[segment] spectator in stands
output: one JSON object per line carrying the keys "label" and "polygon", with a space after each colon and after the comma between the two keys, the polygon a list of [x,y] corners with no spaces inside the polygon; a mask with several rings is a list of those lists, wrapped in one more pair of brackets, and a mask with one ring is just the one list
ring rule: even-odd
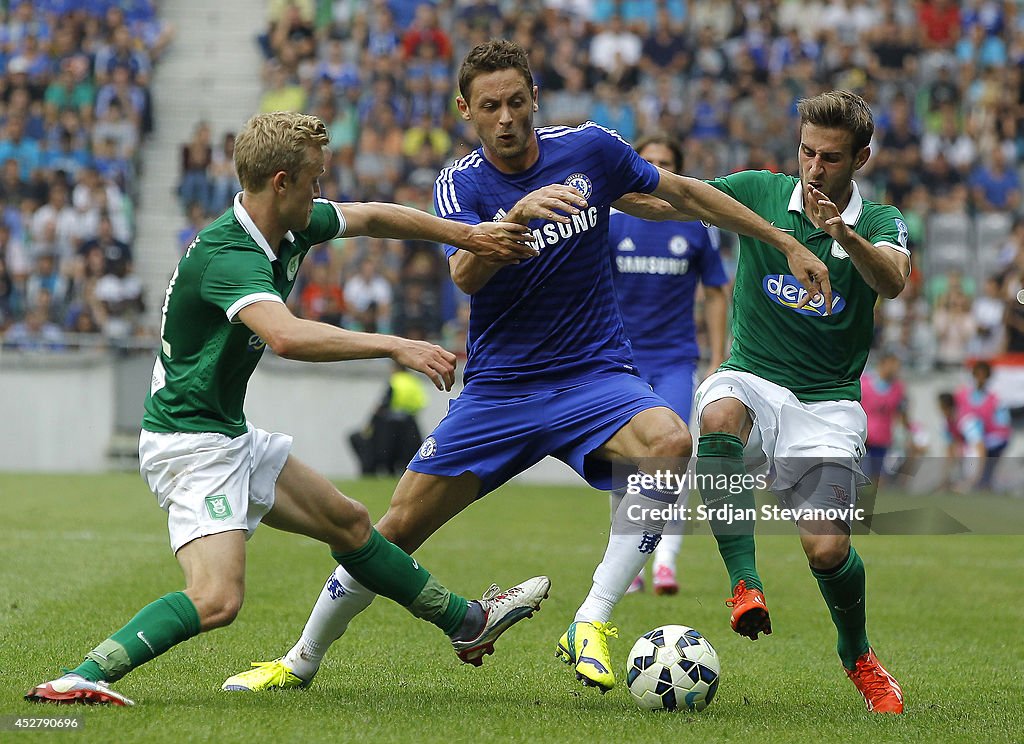
{"label": "spectator in stands", "polygon": [[95,106],[95,116],[102,119],[106,114],[107,109],[114,100],[118,101],[124,114],[143,131],[142,124],[147,111],[148,104],[146,94],[142,87],[132,81],[130,68],[124,65],[118,64],[113,67],[110,82],[101,86],[97,92]]}
{"label": "spectator in stands", "polygon": [[99,323],[90,308],[81,308],[69,314],[67,329],[70,335],[70,348],[77,349],[96,349],[105,348],[106,344]]}
{"label": "spectator in stands", "polygon": [[41,162],[41,148],[38,140],[29,138],[25,132],[25,117],[20,114],[12,114],[7,116],[6,122],[0,137],[0,161],[6,161],[12,159],[19,164],[20,171],[19,175],[21,180],[28,181]]}
{"label": "spectator in stands", "polygon": [[[19,309],[19,299],[17,293],[17,286],[14,279],[8,271],[6,259],[0,243],[0,332],[7,328],[15,314]],[[0,241],[5,240],[9,231],[6,225],[0,224]]]}
{"label": "spectator in stands", "polygon": [[4,336],[3,341],[5,347],[26,351],[57,351],[64,348],[64,335],[60,327],[49,319],[46,307],[41,305],[32,305],[26,313],[24,319],[17,322],[10,326]]}
{"label": "spectator in stands", "polygon": [[975,335],[970,344],[969,349],[970,356],[983,359],[991,359],[1003,351],[1005,344],[1005,324],[1004,320],[1005,306],[1001,283],[997,277],[991,276],[984,280],[981,293],[972,302],[972,312],[975,328]]}
{"label": "spectator in stands", "polygon": [[415,17],[407,32],[402,37],[401,43],[403,56],[407,61],[420,55],[421,48],[425,45],[431,45],[436,51],[438,58],[447,62],[451,60],[452,46],[450,37],[440,26],[436,9],[430,2],[423,2],[416,6]]}
{"label": "spectator in stands", "polygon": [[126,274],[132,272],[132,252],[129,245],[114,236],[112,223],[108,214],[103,213],[99,220],[97,235],[93,238],[84,242],[79,250],[79,254],[84,256],[94,249],[99,249],[104,259],[103,274]]}
{"label": "spectator in stands", "polygon": [[115,67],[122,67],[127,70],[131,82],[140,86],[146,86],[150,83],[151,67],[149,55],[132,35],[129,28],[123,24],[115,27],[110,33],[110,42],[104,45],[96,52],[94,60],[94,73],[99,84],[103,85],[113,78]]}
{"label": "spectator in stands", "polygon": [[979,166],[973,173],[971,177],[972,196],[976,209],[983,212],[1000,211],[1016,212],[1021,207],[1021,185],[1016,169],[1008,163],[1005,151],[1000,147],[991,148],[987,163]]}
{"label": "spectator in stands", "polygon": [[44,104],[55,109],[59,112],[68,109],[83,111],[91,109],[95,94],[95,87],[89,77],[88,61],[80,56],[76,56],[64,60],[61,64],[59,73],[51,81],[46,88],[44,95]]}
{"label": "spectator in stands", "polygon": [[121,104],[119,99],[115,98],[110,102],[101,118],[93,125],[92,136],[94,142],[105,140],[111,140],[114,144],[115,153],[120,159],[131,160],[135,158],[139,144],[140,130],[138,124],[128,117]]}
{"label": "spectator in stands", "polygon": [[103,333],[108,339],[121,341],[130,339],[136,334],[136,326],[140,315],[145,309],[142,284],[137,276],[129,273],[130,265],[127,261],[111,262],[110,270],[105,272],[95,286],[95,298],[101,305],[105,314]]}
{"label": "spectator in stands", "polygon": [[319,263],[312,266],[308,279],[299,297],[299,307],[302,317],[341,327],[346,307],[344,295],[337,274],[332,275],[331,267],[327,264]]}
{"label": "spectator in stands", "polygon": [[287,70],[281,63],[271,62],[267,72],[267,87],[259,102],[259,111],[263,113],[278,111],[293,111],[300,112],[304,110],[307,102],[307,91],[294,77],[290,76]]}
{"label": "spectator in stands", "polygon": [[233,157],[235,141],[235,134],[227,131],[222,138],[221,147],[213,151],[208,171],[210,188],[209,195],[209,200],[205,205],[205,211],[211,215],[218,215],[230,206],[234,197],[241,189],[235,169]]}
{"label": "spectator in stands", "polygon": [[391,108],[383,103],[373,109],[368,118],[372,124],[362,128],[355,158],[356,176],[362,198],[382,199],[394,191],[401,174],[401,162],[403,138],[403,132]]}
{"label": "spectator in stands", "polygon": [[690,63],[690,57],[685,40],[681,32],[681,24],[673,19],[668,7],[659,4],[654,22],[649,31],[643,38],[639,63],[639,67],[644,77],[649,79],[661,74],[676,76],[681,75]]}
{"label": "spectator in stands", "polygon": [[976,333],[975,320],[971,313],[971,300],[958,281],[955,283],[951,282],[946,292],[937,300],[932,319],[932,323],[937,340],[936,363],[941,369],[956,369],[961,368],[967,358],[969,346]]}
{"label": "spectator in stands", "polygon": [[585,71],[574,66],[566,70],[562,88],[549,94],[545,100],[545,121],[551,125],[563,125],[576,126],[591,118],[595,103],[594,95],[591,88],[586,85]]}
{"label": "spectator in stands", "polygon": [[59,261],[69,260],[77,252],[82,240],[82,230],[79,215],[69,201],[68,187],[61,181],[57,181],[50,187],[48,200],[34,212],[29,230],[30,241],[33,246],[46,246],[47,251],[55,254]]}
{"label": "spectator in stands", "polygon": [[391,285],[379,272],[377,263],[374,259],[367,257],[360,262],[358,272],[344,284],[344,295],[348,312],[348,317],[345,324],[346,328],[370,332],[386,332],[390,327],[392,298],[393,294]]}
{"label": "spectator in stands", "polygon": [[198,203],[206,207],[210,202],[211,184],[209,171],[213,157],[210,126],[206,121],[200,121],[195,126],[191,140],[181,147],[181,173],[178,189],[179,197],[183,205]]}
{"label": "spectator in stands", "polygon": [[[24,283],[32,268],[32,258],[28,253],[27,247],[21,237],[17,235],[6,220],[0,220],[0,258],[4,263],[5,274],[13,283],[15,292],[19,293],[24,287]],[[21,303],[8,308],[18,313],[21,309]]]}
{"label": "spectator in stands", "polygon": [[25,284],[25,303],[28,308],[41,308],[45,310],[48,319],[63,318],[68,292],[68,277],[60,271],[58,257],[51,252],[37,254],[32,272],[28,277]]}

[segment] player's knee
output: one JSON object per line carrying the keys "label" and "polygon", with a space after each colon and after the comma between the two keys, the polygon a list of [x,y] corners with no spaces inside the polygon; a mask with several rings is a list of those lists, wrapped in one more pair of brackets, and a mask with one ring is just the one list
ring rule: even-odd
{"label": "player's knee", "polygon": [[427,536],[421,534],[421,520],[413,510],[392,503],[384,517],[377,524],[378,531],[385,537],[406,552],[411,553],[421,545]]}
{"label": "player's knee", "polygon": [[340,500],[330,512],[330,524],[332,533],[329,537],[328,541],[332,548],[344,552],[355,550],[364,545],[369,539],[372,529],[369,513],[367,509],[362,503],[340,495]]}
{"label": "player's knee", "polygon": [[650,457],[659,458],[688,459],[693,453],[693,443],[691,434],[685,426],[681,424],[678,426],[669,428],[662,432],[652,443],[650,450]]}
{"label": "player's knee", "polygon": [[238,615],[243,602],[243,593],[240,589],[226,589],[205,595],[194,601],[200,620],[200,625],[203,630],[210,630],[230,625]]}
{"label": "player's knee", "polygon": [[715,433],[720,434],[731,434],[739,437],[743,429],[744,421],[747,414],[744,406],[740,402],[738,407],[727,403],[728,399],[711,402],[703,409],[700,419],[700,430],[702,435]]}
{"label": "player's knee", "polygon": [[820,571],[827,571],[838,567],[848,557],[850,545],[848,540],[830,539],[804,541],[804,550],[811,568]]}

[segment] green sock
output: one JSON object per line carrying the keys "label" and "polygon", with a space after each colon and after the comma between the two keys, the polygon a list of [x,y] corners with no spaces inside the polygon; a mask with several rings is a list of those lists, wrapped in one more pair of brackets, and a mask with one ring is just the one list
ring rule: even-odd
{"label": "green sock", "polygon": [[755,520],[734,519],[739,510],[754,510],[756,506],[752,490],[747,488],[740,493],[731,493],[727,483],[738,483],[745,473],[742,441],[734,435],[721,433],[702,434],[698,441],[696,471],[702,499],[710,509],[726,506],[730,507],[734,520],[729,524],[727,520],[709,516],[709,525],[715,536],[719,550],[729,574],[731,590],[742,579],[748,588],[763,590],[763,586],[756,569],[754,530]]}
{"label": "green sock", "polygon": [[123,627],[89,653],[83,663],[71,671],[93,681],[116,681],[133,669],[163,653],[175,645],[200,633],[200,620],[194,604],[183,592],[175,592],[164,596],[143,608]]}
{"label": "green sock", "polygon": [[838,632],[837,651],[845,668],[851,670],[855,668],[857,659],[870,649],[866,631],[866,609],[865,570],[863,562],[852,546],[847,557],[837,568],[824,572],[811,568],[812,575],[816,578],[821,592]]}
{"label": "green sock", "polygon": [[458,632],[467,611],[467,600],[451,592],[434,578],[412,558],[398,547],[387,540],[374,529],[367,543],[357,550],[347,553],[332,552],[332,556],[361,584],[371,591],[394,600],[408,609],[413,615],[433,623],[447,635],[452,636]]}

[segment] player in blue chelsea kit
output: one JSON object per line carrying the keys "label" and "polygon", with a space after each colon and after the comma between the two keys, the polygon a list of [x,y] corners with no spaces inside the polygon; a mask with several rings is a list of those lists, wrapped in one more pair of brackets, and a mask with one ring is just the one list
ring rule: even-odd
{"label": "player in blue chelsea kit", "polygon": [[[699,355],[695,317],[695,304],[698,286],[704,286],[703,307],[709,345],[708,373],[713,372],[726,359],[727,277],[719,252],[720,232],[698,221],[684,222],[646,220],[612,209],[609,221],[609,241],[615,292],[639,373],[689,426]],[[655,551],[652,569],[654,594],[671,595],[678,591],[675,568],[682,541],[682,523],[674,521],[667,524],[662,538]],[[669,172],[682,173],[683,153],[676,139],[663,134],[644,137],[634,147],[646,161]],[[643,571],[633,581],[626,593],[644,590]],[[620,490],[611,495],[612,514],[616,512],[623,496]]]}
{"label": "player in blue chelsea kit", "polygon": [[[762,240],[782,251],[811,298],[827,290],[827,268],[795,240],[709,185],[660,170],[648,163],[614,133],[589,122],[579,127],[533,128],[538,96],[524,49],[511,41],[495,40],[474,47],[460,67],[458,108],[463,119],[473,124],[483,146],[440,173],[435,185],[435,204],[441,217],[469,224],[501,219],[531,226],[540,255],[526,260],[479,260],[465,251],[446,246],[453,281],[472,297],[465,388],[408,466],[377,529],[409,553],[470,504],[549,455],[562,459],[597,489],[612,488],[612,463],[621,464],[620,476],[638,468],[683,469],[692,451],[692,438],[679,416],[637,374],[614,294],[608,257],[608,224],[610,205],[631,191],[647,192],[672,204],[680,212]],[[607,639],[618,631],[609,623],[611,612],[660,539],[665,503],[675,503],[676,494],[636,489],[623,500],[590,593],[558,644],[558,653],[585,683],[606,691],[615,685]],[[328,648],[374,597],[341,569],[328,579],[297,644],[282,658],[266,665],[267,674],[310,681]]]}

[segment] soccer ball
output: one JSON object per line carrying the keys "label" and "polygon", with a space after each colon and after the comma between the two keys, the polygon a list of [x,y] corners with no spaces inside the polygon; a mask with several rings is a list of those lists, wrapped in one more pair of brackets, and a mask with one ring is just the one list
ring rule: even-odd
{"label": "soccer ball", "polygon": [[628,655],[626,675],[628,689],[637,705],[644,710],[678,710],[701,711],[712,702],[718,687],[720,676],[720,663],[715,649],[698,631],[683,625],[666,625],[650,631],[638,639]]}

